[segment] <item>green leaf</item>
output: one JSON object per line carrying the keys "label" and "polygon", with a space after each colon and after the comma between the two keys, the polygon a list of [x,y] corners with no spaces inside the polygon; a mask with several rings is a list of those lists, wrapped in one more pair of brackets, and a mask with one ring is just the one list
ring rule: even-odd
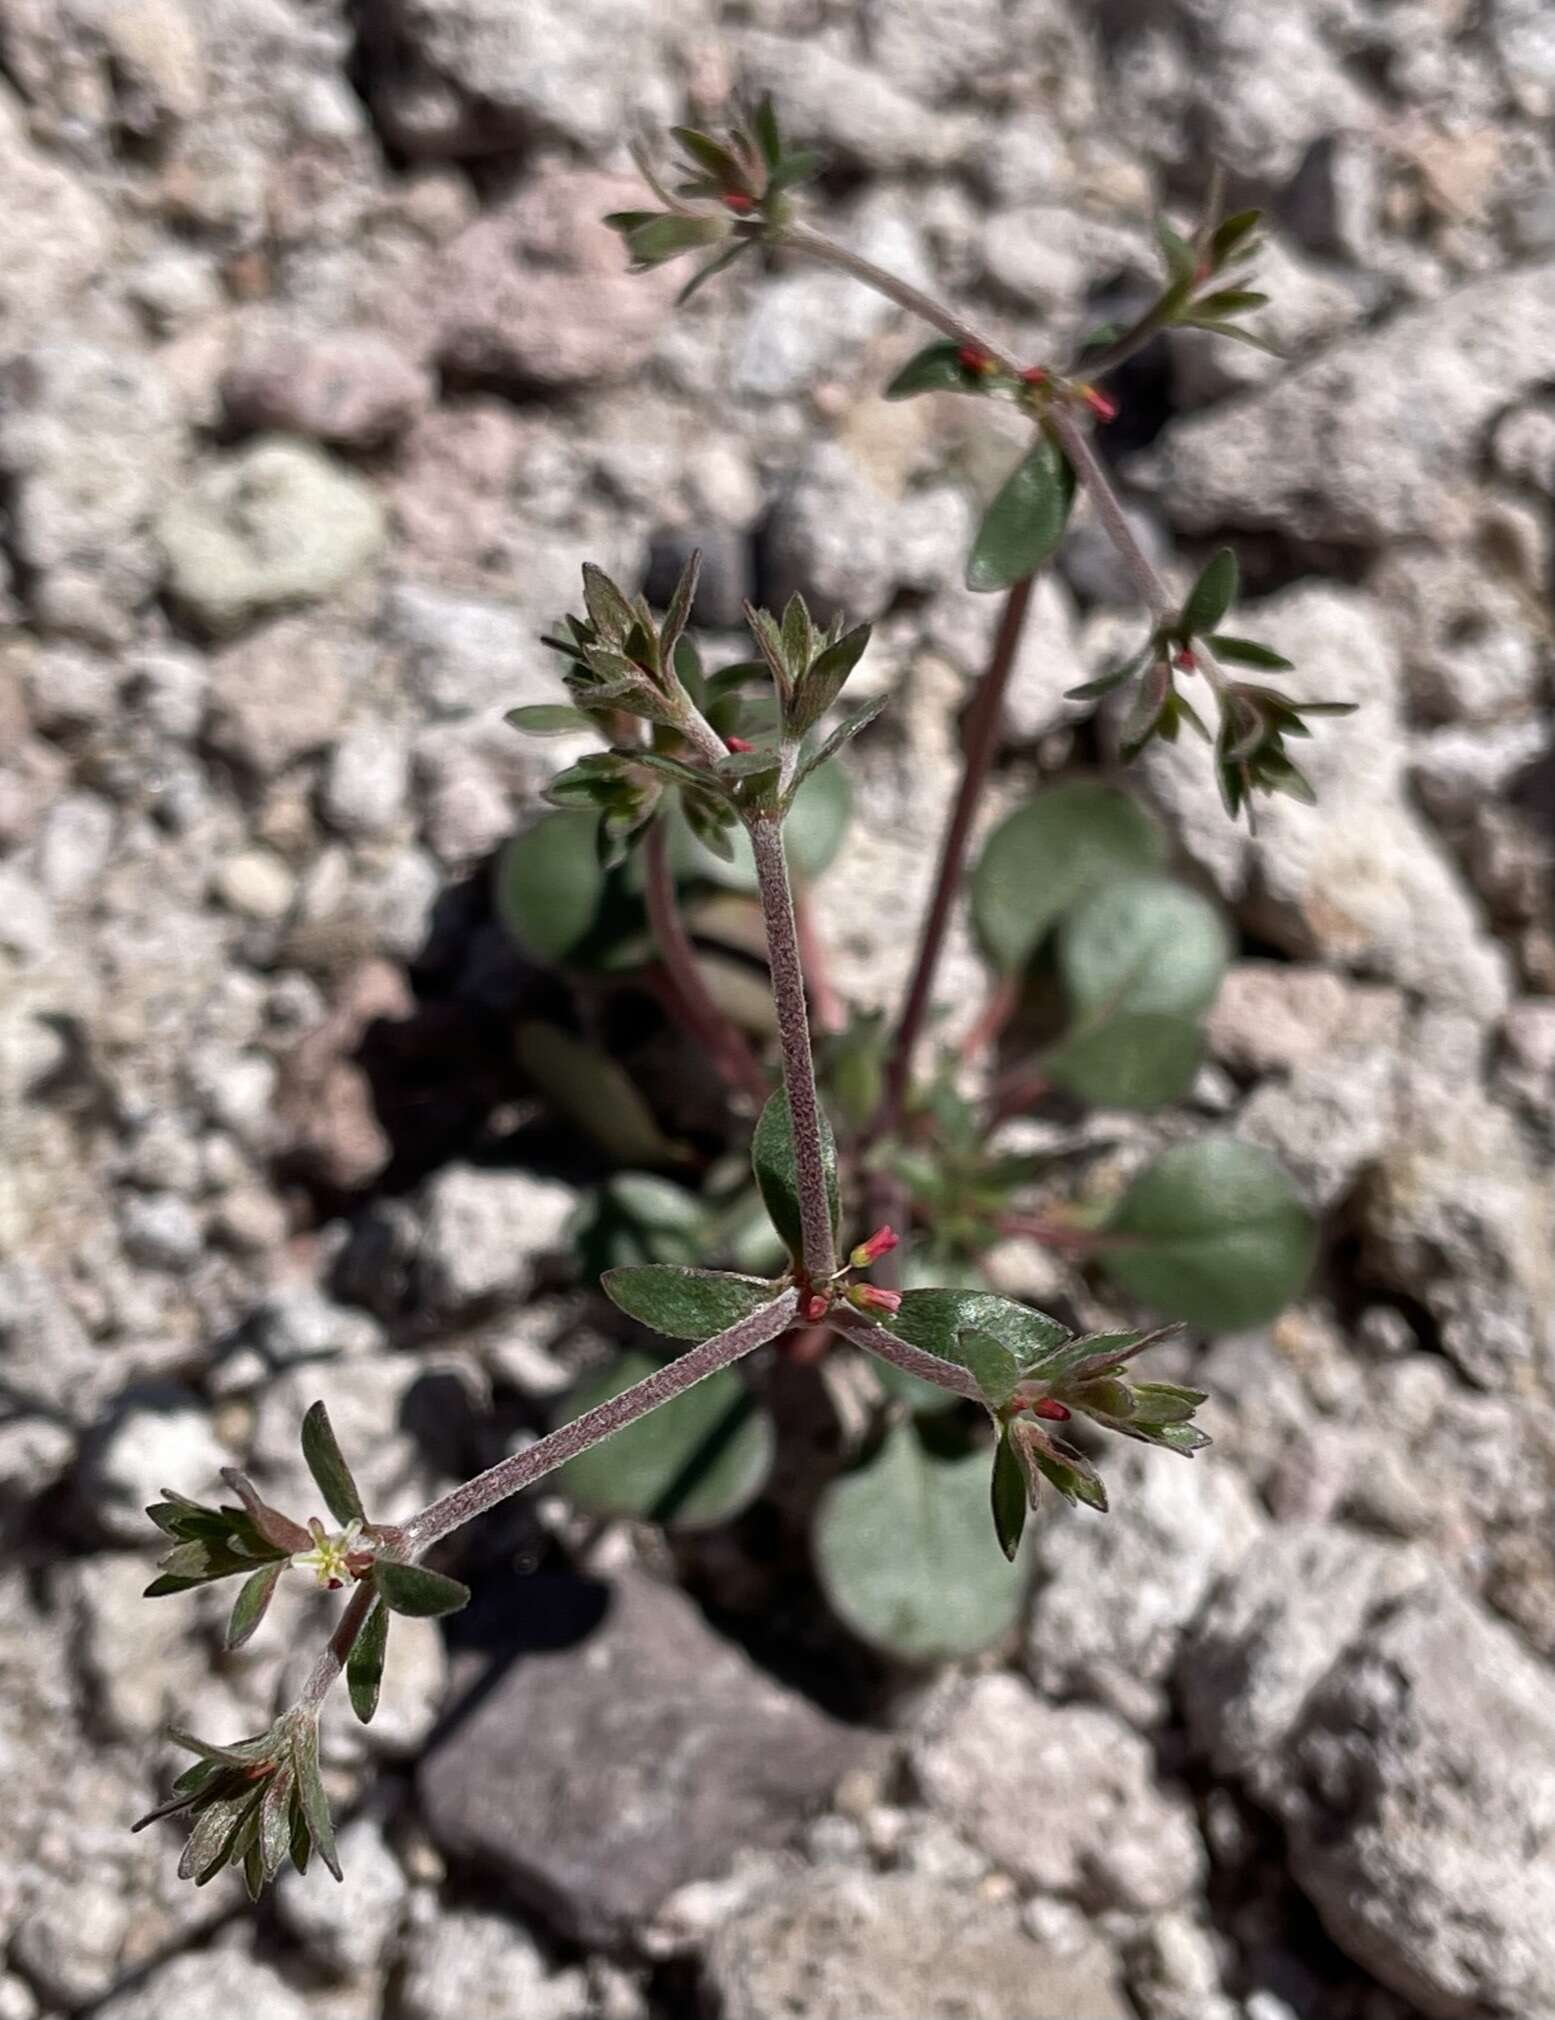
{"label": "green leaf", "polygon": [[686,1162],[690,1152],[664,1134],[642,1095],[618,1063],[608,1055],[554,1025],[531,1020],[520,1025],[514,1037],[518,1063],[559,1113],[587,1134],[621,1164],[648,1168]]}
{"label": "green leaf", "polygon": [[1276,344],[1235,324],[1190,316],[1182,318],[1185,325],[1233,340],[1275,359],[1283,359],[1284,354]]}
{"label": "green leaf", "polygon": [[268,1780],[261,1803],[259,1819],[258,1844],[264,1879],[273,1881],[286,1857],[290,1843],[290,1811],[295,1779],[292,1767],[288,1764],[277,1769]]}
{"label": "green leaf", "polygon": [[1316,1249],[1316,1228],[1286,1172],[1268,1152],[1230,1137],[1214,1136],[1171,1147],[1144,1169],[1128,1188],[1106,1225],[1098,1256],[1106,1273],[1119,1288],[1161,1313],[1208,1331],[1236,1331],[1268,1322],[1298,1293],[1309,1272]]}
{"label": "green leaf", "polygon": [[1204,642],[1217,657],[1232,663],[1270,670],[1283,671],[1293,670],[1293,663],[1273,649],[1256,641],[1216,633],[1206,637]]}
{"label": "green leaf", "polygon": [[[796,1261],[802,1257],[802,1223],[794,1161],[789,1108],[785,1091],[780,1087],[768,1100],[758,1120],[751,1144],[751,1159],[756,1181],[772,1224]],[[824,1169],[833,1231],[839,1223],[839,1200],[835,1139],[824,1109],[820,1110],[820,1129]]]}
{"label": "green leaf", "polygon": [[705,133],[683,126],[672,126],[670,132],[687,156],[708,174],[724,189],[744,187],[743,172],[738,161],[729,149]]}
{"label": "green leaf", "polygon": [[794,784],[790,789],[786,805],[791,806],[795,795],[809,777],[866,728],[886,706],[889,696],[881,695],[851,713],[812,751],[802,756],[797,769]]}
{"label": "green leaf", "polygon": [[256,1571],[247,1579],[238,1594],[227,1627],[225,1640],[228,1650],[241,1647],[249,1640],[261,1622],[273,1596],[279,1578],[286,1565],[286,1559],[279,1559]]}
{"label": "green leaf", "polygon": [[[784,840],[792,876],[803,883],[819,877],[835,859],[847,830],[852,810],[852,791],[844,766],[832,761],[808,773],[795,792],[784,820]],[[742,827],[727,832],[728,850],[721,858],[712,854],[703,835],[687,845],[685,871],[734,890],[756,892],[757,882],[749,840]],[[684,835],[684,815],[677,809],[671,821]]]}
{"label": "green leaf", "polygon": [[659,1333],[677,1339],[701,1343],[776,1300],[781,1286],[762,1278],[690,1267],[659,1265],[615,1268],[603,1273],[602,1287],[616,1307]]}
{"label": "green leaf", "polygon": [[375,1601],[353,1645],[347,1664],[347,1682],[350,1701],[356,1717],[364,1724],[370,1723],[376,1711],[385,1664],[390,1611],[381,1601]]}
{"label": "green leaf", "polygon": [[999,1639],[1014,1625],[1022,1605],[1024,1581],[988,1535],[988,1456],[978,1452],[957,1460],[931,1458],[911,1424],[896,1427],[867,1464],[833,1484],[822,1500],[814,1533],[817,1570],[833,1610],[854,1633],[905,1662],[926,1663],[969,1655]]}
{"label": "green leaf", "polygon": [[1257,228],[1262,214],[1258,209],[1245,209],[1222,220],[1213,232],[1210,243],[1212,260],[1217,269],[1229,260]]}
{"label": "green leaf", "polygon": [[1234,315],[1249,312],[1267,305],[1270,299],[1267,294],[1256,290],[1240,289],[1227,289],[1200,297],[1194,304],[1197,313],[1218,321]]}
{"label": "green leaf", "polygon": [[319,1738],[316,1718],[310,1716],[299,1719],[293,1741],[292,1758],[296,1796],[309,1837],[337,1882],[343,1881],[332,1820],[319,1771]]}
{"label": "green leaf", "polygon": [[1007,1560],[1012,1563],[1016,1560],[1028,1512],[1028,1491],[1026,1477],[1012,1448],[1007,1427],[1001,1426],[994,1452],[990,1492],[991,1506],[996,1538]]}
{"label": "green leaf", "polygon": [[592,729],[594,725],[583,711],[561,704],[540,704],[516,707],[505,712],[503,721],[523,734],[542,736],[569,734]]}
{"label": "green leaf", "polygon": [[1168,278],[1172,283],[1179,285],[1192,280],[1197,265],[1192,245],[1163,217],[1156,220],[1156,235],[1163,257]]}
{"label": "green leaf", "polygon": [[801,735],[815,724],[834,703],[870,641],[872,626],[863,623],[823,650],[796,682],[785,716],[785,725],[791,735]]}
{"label": "green leaf", "polygon": [[1149,1111],[1179,1099],[1191,1086],[1202,1056],[1202,1033],[1190,1018],[1159,1012],[1119,1012],[1097,1024],[1079,1027],[1041,1055],[1041,1071],[1055,1085],[1095,1108]]}
{"label": "green leaf", "polygon": [[811,180],[821,173],[825,165],[825,157],[818,151],[805,149],[788,152],[771,172],[766,193],[769,200],[790,188]]}
{"label": "green leaf", "polygon": [[969,372],[961,360],[962,345],[954,340],[943,340],[929,344],[914,355],[893,378],[885,390],[884,397],[889,400],[899,400],[922,394],[941,391],[978,392],[985,390],[985,382],[981,374]]}
{"label": "green leaf", "polygon": [[393,1612],[414,1618],[440,1617],[462,1609],[469,1602],[470,1590],[460,1582],[425,1566],[379,1557],[373,1564],[373,1581],[383,1606]]}
{"label": "green leaf", "polygon": [[650,267],[669,261],[689,250],[721,242],[731,234],[730,220],[720,216],[665,213],[629,230],[625,238],[634,263],[640,267]]}
{"label": "green leaf", "polygon": [[365,1520],[365,1513],[356,1484],[335,1438],[324,1402],[316,1401],[305,1414],[301,1431],[301,1443],[304,1460],[330,1512],[342,1525]]}
{"label": "green leaf", "polygon": [[[731,1519],[760,1494],[772,1467],[776,1444],[773,1422],[735,1373],[724,1369],[570,1461],[555,1474],[556,1483],[579,1505],[595,1513],[646,1519],[688,1529],[712,1527]],[[569,1400],[566,1422],[609,1400],[648,1376],[661,1364],[650,1356],[632,1352],[578,1386]]]}
{"label": "green leaf", "polygon": [[977,532],[967,565],[966,584],[974,592],[1006,588],[1034,572],[1056,550],[1064,534],[1074,494],[1074,475],[1057,444],[1044,432],[992,500]]}
{"label": "green leaf", "polygon": [[1159,1012],[1193,1019],[1214,1002],[1233,948],[1219,909],[1193,889],[1164,875],[1141,875],[1110,883],[1064,917],[1058,937],[1058,964],[1073,1011],[1084,1021],[1126,1012]]}
{"label": "green leaf", "polygon": [[986,952],[1001,973],[1017,973],[1069,907],[1088,900],[1110,881],[1156,867],[1166,859],[1166,839],[1156,822],[1131,796],[1097,781],[1076,781],[1047,789],[1013,811],[991,834],[972,877],[972,919]]}
{"label": "green leaf", "polygon": [[1070,1340],[1069,1330],[1048,1315],[991,1292],[942,1287],[907,1290],[897,1311],[890,1316],[888,1330],[909,1344],[968,1369],[977,1379],[990,1409],[1003,1407],[1019,1380],[1041,1371],[1046,1361]]}
{"label": "green leaf", "polygon": [[1238,567],[1235,554],[1229,547],[1221,547],[1211,558],[1197,579],[1183,607],[1181,625],[1185,635],[1194,636],[1214,631],[1235,599],[1238,586]]}
{"label": "green leaf", "polygon": [[1065,691],[1065,698],[1075,700],[1100,698],[1113,691],[1138,675],[1149,658],[1153,647],[1148,643],[1144,648],[1092,680]]}
{"label": "green leaf", "polygon": [[772,95],[765,93],[756,107],[752,119],[752,128],[764,161],[769,171],[775,168],[782,159],[783,151],[779,124]]}
{"label": "green leaf", "polygon": [[630,631],[634,618],[630,603],[611,579],[595,563],[584,563],[581,569],[585,607],[590,621],[602,639],[620,641]]}
{"label": "green leaf", "polygon": [[741,238],[732,241],[712,259],[696,271],[680,290],[676,297],[676,307],[685,306],[709,282],[731,266],[750,249],[753,241]]}
{"label": "green leaf", "polygon": [[509,839],[496,859],[493,874],[493,903],[501,924],[526,951],[542,962],[557,963],[582,942],[595,923],[604,897],[605,875],[598,861],[596,842],[598,822],[594,813],[555,812],[547,814],[524,832]]}

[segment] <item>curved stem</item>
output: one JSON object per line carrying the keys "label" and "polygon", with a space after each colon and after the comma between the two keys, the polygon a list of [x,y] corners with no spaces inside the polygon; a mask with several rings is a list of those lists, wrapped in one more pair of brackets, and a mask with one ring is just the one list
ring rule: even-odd
{"label": "curved stem", "polygon": [[900,1339],[889,1331],[845,1309],[834,1309],[828,1318],[834,1329],[853,1344],[908,1373],[970,1400],[981,1401],[981,1390],[969,1371]]}
{"label": "curved stem", "polygon": [[802,965],[781,827],[775,816],[756,816],[749,823],[768,945],[770,974],[779,1033],[801,1221],[804,1273],[810,1284],[826,1283],[836,1271],[836,1258]]}
{"label": "curved stem", "polygon": [[917,958],[885,1071],[885,1081],[880,1109],[866,1134],[871,1142],[891,1132],[899,1121],[915,1047],[930,1004],[934,980],[964,868],[968,842],[979,799],[998,747],[1006,692],[1028,614],[1035,577],[1027,577],[1013,585],[1007,593],[992,653],[968,716],[962,776],[942,842],[931,899],[922,930]]}
{"label": "curved stem", "polygon": [[667,831],[663,820],[654,820],[644,843],[645,905],[654,941],[692,1037],[705,1048],[724,1081],[760,1108],[770,1091],[768,1079],[741,1031],[715,1001],[707,987],[680,912],[669,855]]}
{"label": "curved stem", "polygon": [[300,1695],[299,1704],[315,1709],[322,1703],[345,1666],[376,1597],[375,1589],[369,1579],[358,1583],[307,1680]]}
{"label": "curved stem", "polygon": [[981,351],[1011,377],[1018,376],[1020,367],[982,332],[909,282],[902,279],[805,225],[791,224],[774,234],[774,242],[848,274],[912,313],[954,341]]}
{"label": "curved stem", "polygon": [[798,1292],[790,1288],[777,1295],[772,1302],[546,1436],[446,1494],[405,1525],[406,1552],[413,1557],[483,1513],[520,1492],[576,1456],[786,1331],[798,1308]]}

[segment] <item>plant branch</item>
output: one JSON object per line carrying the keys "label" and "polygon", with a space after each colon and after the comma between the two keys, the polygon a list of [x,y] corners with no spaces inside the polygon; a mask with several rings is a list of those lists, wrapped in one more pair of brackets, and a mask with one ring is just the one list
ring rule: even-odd
{"label": "plant branch", "polygon": [[983,353],[1012,378],[1018,376],[1020,368],[987,336],[923,291],[807,226],[791,223],[774,234],[774,243],[846,273],[911,312],[949,338]]}
{"label": "plant branch", "polygon": [[406,1555],[418,1556],[445,1536],[528,1487],[573,1458],[786,1331],[798,1310],[798,1291],[787,1288],[770,1303],[621,1392],[449,1492],[405,1525]]}
{"label": "plant branch", "polygon": [[662,819],[652,822],[644,845],[645,905],[655,944],[690,1033],[705,1049],[725,1082],[760,1107],[770,1093],[769,1081],[741,1031],[715,1001],[707,987],[680,912],[669,855],[667,829]]}
{"label": "plant branch", "polygon": [[299,1699],[299,1705],[313,1709],[321,1705],[344,1668],[376,1596],[371,1580],[363,1580],[357,1584],[331,1635],[306,1682]]}
{"label": "plant branch", "polygon": [[975,1379],[969,1371],[900,1339],[889,1331],[845,1309],[834,1308],[828,1318],[834,1329],[853,1344],[908,1373],[961,1396],[976,1401],[981,1400],[981,1392]]}
{"label": "plant branch", "polygon": [[826,1282],[836,1271],[836,1258],[802,965],[781,827],[776,817],[757,815],[748,824],[754,855],[767,938],[771,983],[777,1016],[801,1221],[804,1274],[812,1285]]}
{"label": "plant branch", "polygon": [[1027,577],[1012,586],[1006,596],[990,659],[969,712],[961,779],[942,841],[931,900],[921,932],[918,954],[888,1060],[880,1109],[867,1134],[871,1142],[890,1133],[899,1121],[914,1052],[930,1004],[936,971],[964,870],[967,848],[977,806],[998,748],[1004,700],[1028,614],[1035,578]]}

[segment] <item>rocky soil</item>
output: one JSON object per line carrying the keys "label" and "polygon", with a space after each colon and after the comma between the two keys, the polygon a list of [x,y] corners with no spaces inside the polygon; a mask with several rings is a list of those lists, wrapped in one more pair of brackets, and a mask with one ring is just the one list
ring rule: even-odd
{"label": "rocky soil", "polygon": [[[1064,0],[522,0],[0,0],[0,2014],[0,2020],[636,2020],[935,2013],[1175,2020],[1448,2020],[1555,2013],[1555,913],[1550,584],[1555,455],[1555,19],[1540,0],[1165,0],[1147,9]],[[394,1516],[540,1427],[611,1325],[571,1269],[566,1227],[587,1168],[543,1119],[510,1051],[512,1018],[553,983],[525,967],[490,916],[488,858],[533,808],[555,751],[511,736],[500,710],[555,695],[537,633],[570,601],[585,556],[638,581],[703,546],[709,624],[793,588],[880,624],[866,675],[899,697],[859,752],[856,848],[818,894],[844,992],[883,1003],[902,978],[930,820],[952,790],[955,717],[994,618],[958,581],[974,500],[1008,452],[984,410],[875,397],[919,334],[836,275],[748,269],[673,315],[678,272],[631,280],[598,216],[630,192],[625,139],[740,80],[767,85],[834,163],[819,200],[837,235],[964,300],[1032,355],[1142,295],[1158,203],[1189,213],[1213,157],[1274,219],[1269,327],[1289,361],[1175,339],[1130,367],[1107,448],[1147,542],[1181,579],[1219,538],[1237,541],[1261,628],[1298,660],[1301,691],[1365,704],[1313,747],[1320,813],[1279,802],[1254,838],[1225,824],[1200,750],[1153,753],[1140,781],[1241,930],[1199,1104],[1283,1155],[1326,1222],[1314,1292],[1266,1333],[1203,1343],[1215,1451],[1114,1461],[1116,1514],[1049,1522],[1020,1641],[960,1674],[890,1675],[816,1623],[813,1587],[766,1615],[760,1534],[674,1556],[650,1535],[584,1533],[552,1499],[487,1524],[461,1560],[478,1597],[451,1633],[401,1622],[379,1720],[327,1727],[348,1882],[289,1878],[260,1912],[176,1881],[172,1839],[126,1832],[166,1769],[169,1715],[225,1737],[263,1725],[319,1638],[323,1603],[287,1593],[256,1643],[221,1655],[222,1597],[144,1605],[153,1490],[208,1491],[235,1460],[309,1506],[295,1427],[322,1395],[378,1513]],[[1003,794],[1096,754],[1063,695],[1135,620],[1096,528],[1077,525],[1016,678]],[[971,949],[956,945],[945,994],[976,994]],[[1005,1259],[1038,1298],[1044,1257]]]}

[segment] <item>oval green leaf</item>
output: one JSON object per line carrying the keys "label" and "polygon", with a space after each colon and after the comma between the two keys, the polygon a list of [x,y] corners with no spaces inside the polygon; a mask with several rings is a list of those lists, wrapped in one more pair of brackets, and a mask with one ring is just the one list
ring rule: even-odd
{"label": "oval green leaf", "polygon": [[1064,534],[1074,494],[1074,474],[1058,445],[1043,433],[991,502],[980,525],[967,563],[966,584],[972,591],[992,591],[1008,587],[1034,572],[1056,549]]}
{"label": "oval green leaf", "polygon": [[347,1665],[347,1682],[350,1701],[356,1717],[364,1724],[370,1723],[377,1708],[385,1662],[390,1610],[379,1600],[372,1607],[352,1648]]}
{"label": "oval green leaf", "polygon": [[1064,912],[1113,881],[1158,867],[1166,857],[1166,840],[1158,823],[1130,795],[1097,781],[1078,780],[1043,791],[1012,812],[990,835],[972,878],[972,911],[977,932],[991,960],[1003,973],[1018,973]]}
{"label": "oval green leaf", "polygon": [[905,1342],[968,1369],[975,1375],[991,1409],[1001,1407],[1020,1379],[1039,1370],[1045,1359],[1066,1344],[1071,1336],[1067,1328],[1047,1315],[992,1292],[941,1287],[905,1291],[899,1309],[889,1318],[888,1329]]}
{"label": "oval green leaf", "polygon": [[1191,1086],[1202,1056],[1202,1033],[1194,1020],[1168,1013],[1123,1011],[1076,1030],[1040,1056],[1041,1071],[1053,1084],[1093,1107],[1140,1111],[1154,1110],[1180,1098]]}
{"label": "oval green leaf", "polygon": [[1197,579],[1184,605],[1181,620],[1183,631],[1190,636],[1214,632],[1234,600],[1238,589],[1238,566],[1235,554],[1228,546],[1216,551]]}
{"label": "oval green leaf", "polygon": [[612,1268],[602,1276],[602,1287],[618,1309],[671,1339],[703,1342],[773,1302],[781,1287],[759,1277],[670,1265]]}
{"label": "oval green leaf", "polygon": [[338,1445],[324,1403],[320,1400],[315,1402],[305,1414],[301,1430],[301,1444],[304,1460],[331,1514],[342,1524],[365,1520],[365,1512],[355,1481]]}
{"label": "oval green leaf", "polygon": [[436,1618],[461,1610],[469,1602],[470,1590],[460,1582],[425,1566],[380,1558],[372,1567],[375,1586],[384,1607],[407,1617]]}
{"label": "oval green leaf", "polygon": [[557,1027],[537,1021],[519,1025],[514,1042],[519,1063],[557,1110],[590,1136],[620,1164],[646,1166],[685,1162],[688,1153],[665,1135],[640,1092],[615,1059]]}
{"label": "oval green leaf", "polygon": [[1316,1253],[1316,1227],[1286,1172],[1269,1153],[1233,1138],[1217,1136],[1171,1147],[1144,1169],[1128,1188],[1107,1224],[1097,1256],[1108,1277],[1121,1289],[1162,1314],[1207,1331],[1236,1331],[1268,1322],[1302,1289]]}
{"label": "oval green leaf", "polygon": [[1138,876],[1106,885],[1066,916],[1059,934],[1058,961],[1072,1009],[1083,1020],[1129,1013],[1161,1013],[1191,1019],[1209,1008],[1215,997],[1231,955],[1230,938],[1219,910],[1198,892],[1165,876]]}
{"label": "oval green leaf", "polygon": [[496,914],[510,935],[534,958],[545,963],[562,961],[586,936],[596,921],[604,893],[605,873],[598,860],[596,840],[598,821],[593,813],[557,812],[548,814],[506,843],[495,861],[493,895]]}
{"label": "oval green leaf", "polygon": [[[755,1178],[772,1224],[795,1259],[802,1255],[802,1222],[795,1170],[788,1104],[785,1091],[780,1087],[766,1102],[752,1138],[751,1157]],[[837,1227],[840,1213],[835,1141],[830,1123],[823,1108],[819,1113],[822,1150],[833,1231]]]}
{"label": "oval green leaf", "polygon": [[930,344],[919,351],[901,368],[885,389],[884,397],[889,400],[898,400],[936,391],[979,392],[985,390],[982,375],[968,370],[961,360],[964,346],[957,340],[941,340]]}
{"label": "oval green leaf", "polygon": [[[556,1482],[578,1505],[598,1514],[646,1519],[689,1530],[713,1526],[733,1518],[759,1494],[771,1470],[776,1444],[772,1420],[733,1372],[724,1369],[574,1459],[557,1471]],[[577,1387],[569,1401],[567,1422],[619,1394],[653,1372],[661,1364],[649,1355],[631,1352]]]}
{"label": "oval green leaf", "polygon": [[910,1423],[894,1428],[870,1462],[835,1483],[823,1498],[815,1530],[816,1566],[829,1602],[841,1620],[858,1636],[903,1661],[925,1663],[969,1655],[1004,1636],[1018,1618],[1025,1584],[1020,1570],[1007,1562],[989,1529],[989,1455],[979,1451],[957,1461],[930,1457]]}

